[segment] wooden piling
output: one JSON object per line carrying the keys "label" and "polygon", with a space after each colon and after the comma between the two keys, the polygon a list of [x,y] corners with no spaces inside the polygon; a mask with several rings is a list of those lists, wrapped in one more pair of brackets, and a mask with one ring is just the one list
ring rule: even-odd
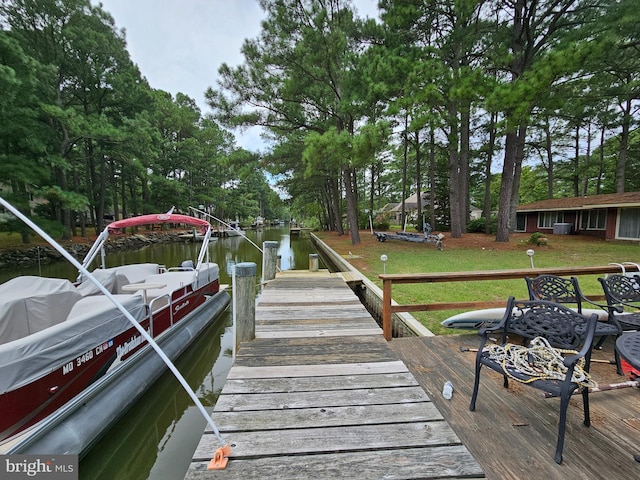
{"label": "wooden piling", "polygon": [[319,268],[319,263],[318,254],[309,254],[309,271],[312,272],[318,272]]}
{"label": "wooden piling", "polygon": [[241,342],[247,342],[255,339],[255,299],[256,295],[255,291],[256,277],[256,264],[251,262],[243,262],[235,265],[234,284],[233,292],[236,327],[236,351],[238,351]]}
{"label": "wooden piling", "polygon": [[263,254],[262,277],[262,281],[264,282],[272,280],[275,278],[276,274],[278,259],[277,251],[278,249],[278,241],[264,241],[263,244]]}

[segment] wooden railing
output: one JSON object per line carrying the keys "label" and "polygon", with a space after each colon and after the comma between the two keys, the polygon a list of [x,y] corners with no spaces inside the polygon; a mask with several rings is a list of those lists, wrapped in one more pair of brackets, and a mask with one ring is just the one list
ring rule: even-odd
{"label": "wooden railing", "polygon": [[[560,267],[510,270],[478,271],[409,274],[381,274],[377,276],[383,281],[382,318],[383,333],[386,340],[392,340],[392,315],[397,312],[431,311],[463,308],[472,309],[477,309],[501,307],[505,305],[507,299],[500,301],[483,301],[417,304],[403,305],[392,305],[392,288],[393,284],[427,283],[496,280],[524,279],[525,276],[533,277],[544,274],[549,274],[561,276],[568,276],[591,275],[613,273],[621,273],[620,265],[613,265],[599,266]],[[594,300],[604,300],[604,295],[594,296],[588,296]],[[635,266],[625,266],[628,271],[636,271]]]}

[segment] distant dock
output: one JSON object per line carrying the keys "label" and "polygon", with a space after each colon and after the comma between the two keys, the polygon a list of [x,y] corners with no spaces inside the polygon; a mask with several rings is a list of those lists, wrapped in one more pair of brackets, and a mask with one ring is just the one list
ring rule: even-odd
{"label": "distant dock", "polygon": [[207,466],[219,444],[208,426],[195,452],[186,479],[206,479],[395,478],[484,478],[484,473],[402,361],[383,338],[382,331],[340,275],[326,272],[291,271],[282,273],[265,286],[256,309],[256,340],[241,345],[214,410],[213,419],[232,451],[226,470],[207,471]]}

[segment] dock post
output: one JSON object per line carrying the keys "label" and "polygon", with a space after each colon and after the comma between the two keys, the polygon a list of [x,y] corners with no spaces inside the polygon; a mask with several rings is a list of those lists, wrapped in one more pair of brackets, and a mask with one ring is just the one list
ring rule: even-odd
{"label": "dock post", "polygon": [[256,296],[255,289],[257,268],[255,263],[251,262],[243,262],[235,265],[235,272],[234,277],[235,283],[233,288],[234,311],[236,326],[236,337],[235,344],[237,352],[241,342],[247,342],[255,339],[255,310]]}
{"label": "dock post", "polygon": [[392,313],[391,309],[392,295],[392,281],[383,277],[383,290],[382,313],[382,322],[383,332],[384,338],[388,341],[392,339]]}
{"label": "dock post", "polygon": [[278,255],[277,257],[278,241],[263,241],[263,254],[262,277],[262,281],[263,283],[267,281],[272,280],[276,277]]}
{"label": "dock post", "polygon": [[309,254],[309,271],[312,272],[317,272],[319,268],[319,265],[318,254]]}

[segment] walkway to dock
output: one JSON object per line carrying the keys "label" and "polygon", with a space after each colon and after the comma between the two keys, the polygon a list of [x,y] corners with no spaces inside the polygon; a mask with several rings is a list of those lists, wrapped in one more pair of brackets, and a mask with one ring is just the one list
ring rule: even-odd
{"label": "walkway to dock", "polygon": [[256,310],[256,340],[242,344],[214,410],[213,419],[232,449],[228,467],[219,471],[206,471],[207,465],[218,445],[216,437],[207,429],[196,450],[186,479],[228,479],[373,478],[396,479],[421,478],[484,478],[483,471],[401,360],[384,339],[381,330],[338,273],[293,271],[280,274],[265,287]]}

